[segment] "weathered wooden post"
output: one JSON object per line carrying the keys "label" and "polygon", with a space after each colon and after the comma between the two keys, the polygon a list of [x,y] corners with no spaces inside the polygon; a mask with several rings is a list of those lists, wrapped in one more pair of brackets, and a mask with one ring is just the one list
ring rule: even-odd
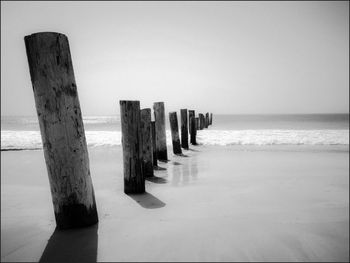
{"label": "weathered wooden post", "polygon": [[199,130],[199,118],[198,117],[194,118],[196,119],[196,130]]}
{"label": "weathered wooden post", "polygon": [[209,113],[206,113],[205,118],[205,128],[208,128],[209,122]]}
{"label": "weathered wooden post", "polygon": [[146,177],[150,177],[154,176],[153,169],[153,149],[152,144],[151,123],[151,108],[141,109],[141,126],[140,128],[142,140],[142,154],[143,160],[142,158],[144,176]]}
{"label": "weathered wooden post", "polygon": [[189,110],[189,118],[190,126],[189,124],[190,132],[190,143],[193,145],[197,145],[196,140],[196,126],[195,115],[195,111],[193,110]]}
{"label": "weathered wooden post", "polygon": [[212,125],[212,119],[213,115],[214,114],[210,113],[210,125]]}
{"label": "weathered wooden post", "polygon": [[158,160],[166,161],[168,160],[167,151],[166,136],[165,117],[164,102],[155,102],[153,105],[155,119],[156,137],[157,156]]}
{"label": "weathered wooden post", "polygon": [[157,163],[157,159],[156,142],[156,136],[155,125],[155,121],[151,121],[151,129],[152,141],[152,145],[153,155],[152,153],[153,159],[153,166],[158,166]]}
{"label": "weathered wooden post", "polygon": [[198,114],[199,124],[198,128],[200,131],[201,127],[201,113]]}
{"label": "weathered wooden post", "polygon": [[177,113],[175,112],[170,112],[169,115],[170,125],[172,138],[173,152],[175,154],[182,154],[182,153],[179,136],[179,130],[178,126]]}
{"label": "weathered wooden post", "polygon": [[182,109],[180,110],[181,116],[181,144],[182,148],[187,149],[189,149],[188,138],[188,124],[187,113],[187,109]]}
{"label": "weathered wooden post", "polygon": [[97,223],[98,218],[92,181],[90,173],[88,152],[81,111],[73,69],[69,45],[67,37],[63,34],[51,32],[44,32],[29,35],[24,38],[29,66],[39,124],[40,128],[44,154],[49,180],[57,228],[62,229],[87,226]]}
{"label": "weathered wooden post", "polygon": [[199,115],[200,121],[200,130],[203,130],[204,126],[204,120],[205,122],[204,116],[201,112]]}
{"label": "weathered wooden post", "polygon": [[191,144],[196,145],[197,145],[196,138],[196,123],[195,118],[193,115],[190,120],[191,120],[191,124],[192,128],[191,129]]}
{"label": "weathered wooden post", "polygon": [[189,119],[188,117],[189,121],[189,134],[191,135],[192,124],[191,121],[191,117],[194,116],[194,110],[188,110]]}
{"label": "weathered wooden post", "polygon": [[145,179],[142,167],[142,139],[140,129],[140,101],[120,101],[120,111],[121,121],[122,141],[123,155],[124,177],[124,191],[126,194],[141,193],[145,192]]}

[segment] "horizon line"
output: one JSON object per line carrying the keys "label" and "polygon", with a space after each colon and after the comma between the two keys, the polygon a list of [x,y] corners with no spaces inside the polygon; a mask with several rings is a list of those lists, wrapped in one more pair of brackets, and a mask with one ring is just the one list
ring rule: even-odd
{"label": "horizon line", "polygon": [[[246,116],[253,115],[262,115],[260,116],[267,115],[349,115],[350,113],[348,112],[340,112],[334,113],[330,112],[318,113],[218,113],[207,111],[210,113],[217,115],[248,115]],[[112,116],[118,116],[121,114],[100,114],[94,115],[86,114],[82,117],[84,118],[84,116],[86,117],[97,116],[95,117]],[[1,114],[1,117],[35,117],[38,115],[16,115],[18,114],[12,115],[5,115]],[[167,111],[165,112],[169,112],[171,111]],[[202,113],[204,112],[199,112]]]}

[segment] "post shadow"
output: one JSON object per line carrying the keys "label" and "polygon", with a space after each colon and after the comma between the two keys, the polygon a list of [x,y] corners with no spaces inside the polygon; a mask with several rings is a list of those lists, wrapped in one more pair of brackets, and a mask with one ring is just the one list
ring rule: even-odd
{"label": "post shadow", "polygon": [[129,196],[133,199],[140,205],[144,208],[150,209],[154,209],[164,207],[166,204],[151,194],[147,192],[140,194],[128,194],[128,196]]}
{"label": "post shadow", "polygon": [[41,257],[39,262],[63,262],[67,263],[72,262],[97,262],[97,258],[98,236],[97,232],[98,230],[98,223],[92,226],[81,228],[60,230],[56,228],[49,240],[47,245]]}
{"label": "post shadow", "polygon": [[185,157],[190,157],[187,155],[182,153],[180,154],[175,154],[176,156]]}
{"label": "post shadow", "polygon": [[153,166],[154,171],[162,171],[166,170],[166,168],[158,166]]}
{"label": "post shadow", "polygon": [[152,177],[147,177],[146,180],[154,183],[160,184],[164,184],[168,182],[165,178],[154,176]]}
{"label": "post shadow", "polygon": [[174,161],[173,164],[176,165],[183,165],[181,163]]}
{"label": "post shadow", "polygon": [[[187,149],[190,151],[197,152],[198,152],[200,151],[192,148]],[[200,144],[196,143],[198,144],[196,145],[202,145]]]}
{"label": "post shadow", "polygon": [[166,159],[168,160],[158,159],[158,161],[166,163],[170,162],[170,160]]}

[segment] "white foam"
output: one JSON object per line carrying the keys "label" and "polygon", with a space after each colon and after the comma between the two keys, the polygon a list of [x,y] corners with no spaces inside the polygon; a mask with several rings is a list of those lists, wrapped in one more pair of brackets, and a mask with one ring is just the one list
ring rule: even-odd
{"label": "white foam", "polygon": [[[197,133],[197,142],[206,145],[217,145],[221,146],[234,145],[349,145],[349,130],[199,130]],[[43,148],[39,131],[19,131],[5,130],[1,132],[1,150],[22,149],[30,149]],[[121,145],[121,131],[85,131],[88,147],[111,146]],[[166,131],[168,145],[172,145],[170,130]]]}
{"label": "white foam", "polygon": [[229,145],[349,145],[349,130],[228,130],[201,130],[197,132],[197,141],[205,145],[222,145],[220,146]]}
{"label": "white foam", "polygon": [[8,149],[6,150],[15,149],[31,149],[42,148],[42,143],[39,131],[18,131],[6,130],[2,130],[1,133],[1,149]]}
{"label": "white foam", "polygon": [[[1,132],[1,149],[31,149],[42,148],[41,136],[39,131],[12,131],[6,130]],[[85,133],[88,146],[94,147],[103,146],[108,146],[121,145],[121,131],[86,131]]]}

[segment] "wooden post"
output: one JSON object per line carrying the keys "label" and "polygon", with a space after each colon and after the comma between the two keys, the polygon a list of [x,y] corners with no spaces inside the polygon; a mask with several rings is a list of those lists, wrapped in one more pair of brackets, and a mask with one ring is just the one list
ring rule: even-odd
{"label": "wooden post", "polygon": [[205,118],[205,128],[208,128],[209,122],[209,113],[206,113]]}
{"label": "wooden post", "polygon": [[188,111],[189,117],[189,134],[191,134],[192,125],[191,120],[190,120],[193,115],[194,117],[194,110],[190,110]]}
{"label": "wooden post", "polygon": [[154,176],[153,169],[153,155],[152,148],[153,150],[152,144],[151,123],[151,108],[141,109],[141,126],[140,128],[142,140],[142,151],[143,163],[142,161],[143,166],[143,170],[145,177],[150,177]]}
{"label": "wooden post", "polygon": [[210,125],[212,125],[212,119],[213,115],[214,114],[210,113]]}
{"label": "wooden post", "polygon": [[124,176],[124,191],[126,194],[133,193],[141,193],[145,192],[145,179],[144,174],[142,168],[142,139],[140,129],[140,101],[120,101],[120,112],[121,120],[122,140],[123,156]]}
{"label": "wooden post", "polygon": [[195,115],[195,111],[193,110],[189,110],[189,118],[190,126],[189,124],[190,132],[190,142],[192,145],[196,145],[197,144],[196,141],[196,126]]}
{"label": "wooden post", "polygon": [[199,130],[199,118],[198,117],[194,118],[196,119],[196,130]]}
{"label": "wooden post", "polygon": [[196,124],[195,117],[193,116],[190,118],[191,122],[191,127],[192,125],[191,132],[191,144],[193,145],[197,145],[196,138]]}
{"label": "wooden post", "polygon": [[155,119],[156,138],[157,156],[158,160],[168,161],[167,151],[166,136],[165,119],[164,102],[155,102],[153,106]]}
{"label": "wooden post", "polygon": [[200,130],[203,130],[204,126],[204,120],[205,122],[204,116],[201,112],[199,115],[200,121]]}
{"label": "wooden post", "polygon": [[182,154],[182,153],[179,136],[179,130],[178,126],[177,113],[175,112],[170,112],[169,115],[170,124],[172,139],[173,149],[173,153],[176,154]]}
{"label": "wooden post", "polygon": [[152,145],[153,155],[152,153],[153,159],[153,166],[158,166],[157,163],[157,159],[156,142],[156,136],[155,125],[155,121],[151,121],[151,127],[152,141]]}
{"label": "wooden post", "polygon": [[87,226],[92,225],[98,222],[98,218],[92,181],[90,173],[88,152],[81,111],[73,69],[68,40],[65,35],[51,32],[45,32],[29,35],[24,38],[35,102],[39,123],[45,160],[48,173],[57,228],[62,229]]}
{"label": "wooden post", "polygon": [[188,124],[187,113],[187,109],[182,109],[180,110],[181,114],[181,144],[182,148],[187,149],[189,149],[188,138]]}

